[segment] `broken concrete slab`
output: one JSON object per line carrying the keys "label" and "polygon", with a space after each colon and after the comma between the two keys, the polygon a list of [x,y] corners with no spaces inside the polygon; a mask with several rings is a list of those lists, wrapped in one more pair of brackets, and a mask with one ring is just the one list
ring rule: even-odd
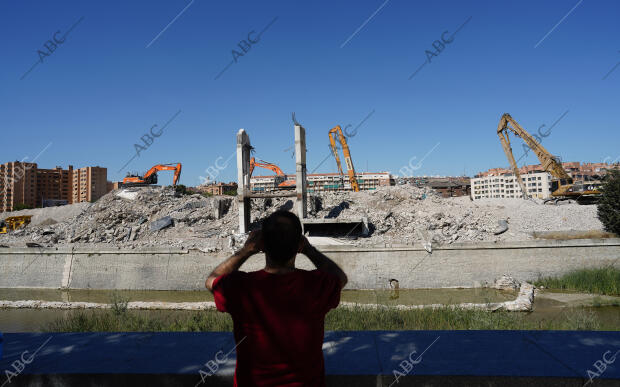
{"label": "broken concrete slab", "polygon": [[150,230],[153,231],[158,231],[171,226],[173,225],[173,220],[170,216],[166,216],[164,217],[159,219],[155,221],[150,224]]}
{"label": "broken concrete slab", "polygon": [[508,229],[508,224],[507,220],[501,219],[503,220],[498,220],[498,228],[494,231],[494,235],[499,235],[507,231]]}

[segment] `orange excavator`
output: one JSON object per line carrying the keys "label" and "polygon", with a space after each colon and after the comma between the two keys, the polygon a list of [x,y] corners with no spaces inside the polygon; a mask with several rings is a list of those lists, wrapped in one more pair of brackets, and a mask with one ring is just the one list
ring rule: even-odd
{"label": "orange excavator", "polygon": [[275,187],[280,188],[287,189],[291,189],[295,188],[296,180],[286,180],[286,175],[277,165],[267,162],[263,160],[256,161],[253,156],[250,160],[250,178],[252,174],[255,167],[259,167],[263,168],[268,169],[276,173],[276,176],[274,180]]}
{"label": "orange excavator", "polygon": [[343,133],[341,127],[338,125],[329,131],[329,136],[331,148],[334,156],[335,157],[340,175],[343,176],[343,172],[334,137],[334,134],[337,134],[343,150],[344,159],[346,164],[351,188],[354,192],[359,192],[359,187],[351,157],[350,151]]}
{"label": "orange excavator", "polygon": [[123,179],[123,186],[137,186],[144,185],[157,184],[157,172],[160,171],[174,170],[175,171],[173,179],[173,186],[176,186],[177,182],[179,181],[182,167],[180,162],[176,164],[159,164],[154,166],[143,176],[129,175]]}

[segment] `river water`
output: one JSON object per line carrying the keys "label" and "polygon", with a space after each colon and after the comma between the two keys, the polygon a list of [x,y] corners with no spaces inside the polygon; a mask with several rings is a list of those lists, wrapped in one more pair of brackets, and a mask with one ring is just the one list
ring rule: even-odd
{"label": "river water", "polygon": [[[475,288],[471,289],[426,289],[404,290],[344,290],[340,300],[349,302],[392,305],[416,305],[437,304],[452,305],[462,303],[477,303],[500,302],[514,300],[518,293],[484,288]],[[124,291],[96,290],[17,289],[0,289],[0,300],[16,301],[23,300],[38,300],[49,301],[110,303],[114,298],[132,301],[190,302],[213,301],[211,293],[207,291],[142,291],[138,290]],[[41,309],[0,309],[0,332],[26,332],[39,331],[52,322],[76,312],[75,310]],[[559,310],[567,304],[551,299],[540,297],[535,300],[533,312],[529,313],[528,318],[539,320],[557,318]],[[593,311],[603,326],[620,325],[620,307],[606,306],[597,308],[585,307],[582,309]],[[142,313],[151,317],[178,317],[196,312],[179,310],[142,310],[135,313]],[[95,314],[103,310],[93,310]]]}

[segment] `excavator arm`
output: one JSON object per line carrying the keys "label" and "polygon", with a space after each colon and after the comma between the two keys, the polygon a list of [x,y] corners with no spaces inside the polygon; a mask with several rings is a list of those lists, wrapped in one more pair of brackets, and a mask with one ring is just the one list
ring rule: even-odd
{"label": "excavator arm", "polygon": [[157,172],[162,171],[169,170],[173,170],[175,171],[173,179],[173,186],[176,186],[180,178],[182,167],[181,162],[176,164],[159,164],[154,166],[147,171],[142,177],[136,176],[129,176],[123,179],[123,183],[128,185],[133,184],[155,184],[157,181]]}
{"label": "excavator arm", "polygon": [[559,161],[553,156],[507,113],[504,113],[501,118],[498,126],[497,133],[505,153],[512,167],[515,177],[521,188],[523,194],[523,198],[527,199],[528,197],[526,186],[520,175],[519,169],[513,155],[509,137],[509,131],[513,132],[516,136],[522,138],[527,145],[537,156],[543,169],[551,174],[554,178],[565,181],[565,184],[572,184],[573,180],[564,169]]}
{"label": "excavator arm", "polygon": [[340,161],[334,137],[336,134],[342,146],[344,159],[347,167],[347,170],[352,190],[355,192],[359,192],[359,185],[357,181],[355,172],[349,148],[347,144],[346,139],[342,131],[341,127],[338,125],[331,129],[328,134],[329,134],[330,143],[333,154],[336,160],[339,172],[342,177],[343,172]]}
{"label": "excavator arm", "polygon": [[275,173],[280,176],[285,176],[284,172],[276,165],[271,163],[265,162],[264,160],[260,160],[260,162],[257,162],[253,156],[250,161],[250,178],[252,175],[253,171],[255,167],[259,167],[271,170]]}
{"label": "excavator arm", "polygon": [[295,180],[286,180],[286,175],[277,165],[261,160],[257,162],[253,156],[250,160],[250,168],[249,173],[251,178],[254,168],[257,167],[268,169],[274,172],[277,176],[275,180],[275,186],[282,188],[294,188],[296,183]]}
{"label": "excavator arm", "polygon": [[343,176],[343,172],[338,152],[336,146],[336,142],[333,134],[338,128],[339,130],[339,126],[336,127],[329,131],[329,137],[331,149],[337,164],[338,170],[341,177]]}

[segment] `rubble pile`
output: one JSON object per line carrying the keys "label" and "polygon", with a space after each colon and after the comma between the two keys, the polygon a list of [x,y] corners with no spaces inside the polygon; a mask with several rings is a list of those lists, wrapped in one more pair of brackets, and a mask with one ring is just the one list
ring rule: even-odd
{"label": "rubble pile", "polygon": [[228,216],[233,202],[232,197],[205,197],[199,194],[189,195],[179,195],[174,189],[167,187],[140,187],[115,191],[106,195],[77,215],[61,222],[24,228],[8,234],[8,238],[24,239],[38,243],[43,246],[62,244],[86,245],[93,244],[113,244],[122,247],[166,246],[173,247],[196,247],[194,241],[204,246],[210,246],[213,251],[222,249],[229,241],[218,241],[228,236],[237,228],[236,216]]}
{"label": "rubble pile", "polygon": [[493,239],[493,232],[497,227],[498,218],[488,211],[476,211],[469,201],[458,201],[443,198],[429,187],[404,186],[382,187],[374,191],[330,193],[323,194],[314,199],[320,201],[322,209],[316,212],[317,217],[336,217],[340,219],[367,217],[371,230],[370,237],[358,241],[358,244],[404,244],[417,242],[436,243],[443,244],[457,241],[479,241]]}
{"label": "rubble pile", "polygon": [[[340,220],[359,220],[363,217],[367,219],[370,231],[369,237],[349,236],[345,241],[353,245],[419,244],[429,251],[433,245],[460,242],[514,240],[532,239],[532,231],[601,230],[602,226],[596,216],[596,206],[569,204],[554,206],[518,199],[488,199],[473,201],[468,197],[443,198],[430,188],[407,185],[401,185],[360,192],[325,192],[308,194],[308,217],[313,218],[334,218]],[[66,244],[81,246],[106,244],[126,248],[139,248],[152,246],[194,248],[207,252],[228,251],[238,248],[246,238],[238,233],[238,210],[235,198],[228,196],[205,197],[199,194],[181,195],[170,187],[147,186],[111,192],[92,204],[66,206],[67,216],[62,217],[57,212],[63,207],[55,207],[55,217],[47,217],[44,208],[38,216],[45,221],[0,236],[0,245],[21,246],[34,243],[43,246]],[[260,220],[277,209],[293,210],[293,200],[288,198],[274,199],[252,199],[252,227],[258,227]]]}

